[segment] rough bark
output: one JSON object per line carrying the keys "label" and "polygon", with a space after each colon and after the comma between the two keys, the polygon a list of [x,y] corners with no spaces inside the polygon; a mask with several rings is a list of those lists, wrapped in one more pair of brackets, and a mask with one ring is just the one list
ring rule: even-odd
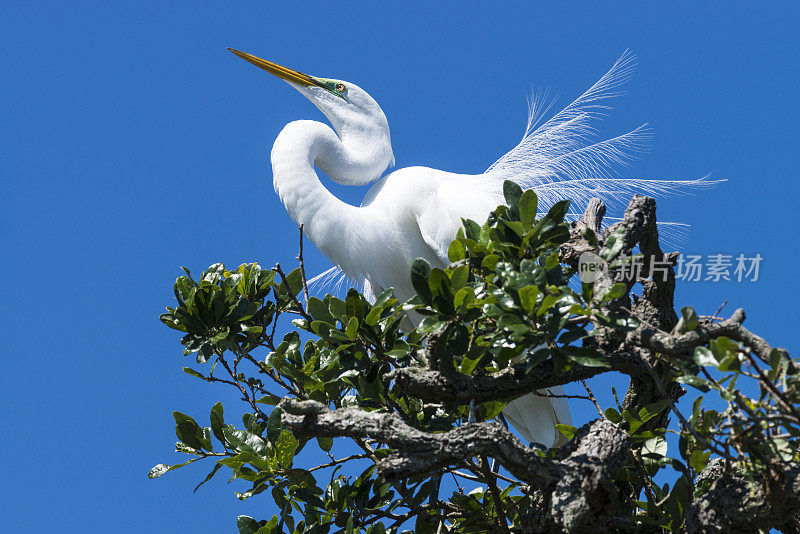
{"label": "rough bark", "polygon": [[687,511],[686,528],[688,533],[699,534],[743,534],[769,530],[774,527],[783,533],[800,533],[800,524],[797,514],[800,509],[800,466],[793,466],[789,469],[776,472],[769,478],[757,480],[752,479],[730,467],[726,470],[722,460],[714,460],[698,478],[697,485],[710,483],[709,488],[690,505]]}
{"label": "rough bark", "polygon": [[[466,376],[453,370],[436,370],[421,366],[394,369],[384,377],[387,383],[394,382],[397,386],[427,402],[463,405],[468,404],[472,401],[479,403],[493,400],[512,399],[542,389],[578,381],[609,371],[609,368],[574,365],[568,372],[558,373],[548,361],[537,367],[537,373],[526,373],[524,364],[516,365],[490,375]],[[612,369],[632,376],[646,373],[638,357],[627,350],[619,350],[607,356]]]}
{"label": "rough bark", "polygon": [[550,510],[553,521],[563,532],[603,532],[608,530],[609,521],[618,510],[620,505],[620,498],[616,487],[613,482],[613,476],[625,463],[630,452],[631,440],[623,430],[608,421],[600,420],[583,427],[564,451],[567,455],[561,464],[563,474],[552,491]]}
{"label": "rough bark", "polygon": [[377,462],[378,471],[385,480],[392,481],[413,477],[421,473],[428,474],[444,467],[461,464],[464,459],[480,455],[486,455],[495,458],[516,477],[532,486],[545,487],[552,485],[560,475],[558,466],[539,456],[501,425],[493,422],[485,422],[469,424],[444,433],[427,433],[406,425],[397,415],[380,412],[371,412],[351,407],[334,411],[315,401],[299,401],[287,398],[282,401],[283,421],[298,436],[315,437],[319,436],[367,438],[386,444],[396,452]]}

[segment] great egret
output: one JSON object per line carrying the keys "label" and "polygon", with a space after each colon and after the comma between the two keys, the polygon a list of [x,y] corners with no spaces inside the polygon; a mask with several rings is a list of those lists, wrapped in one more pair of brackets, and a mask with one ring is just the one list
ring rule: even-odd
{"label": "great egret", "polygon": [[[424,167],[403,168],[381,178],[382,173],[394,162],[388,122],[381,108],[369,94],[351,82],[310,76],[229,47],[235,55],[286,81],[324,112],[334,129],[317,121],[301,120],[288,123],[277,137],[271,152],[274,188],[295,224],[301,225],[308,239],[352,280],[362,281],[377,294],[390,286],[402,302],[415,294],[410,277],[411,263],[420,256],[436,267],[448,265],[447,250],[464,217],[483,222],[490,211],[503,202],[502,184],[507,178],[536,191],[543,209],[563,198],[570,198],[577,213],[592,196],[613,202],[617,197],[633,191],[660,193],[680,187],[708,184],[705,180],[681,181],[628,180],[613,177],[609,169],[615,164],[625,164],[650,136],[644,126],[620,136],[598,142],[591,142],[593,130],[589,123],[606,109],[604,101],[615,95],[614,90],[629,78],[633,57],[626,52],[603,77],[583,95],[543,124],[537,124],[542,112],[541,101],[533,101],[525,134],[519,144],[480,175],[457,174]],[[509,403],[503,413],[526,440],[550,447],[561,441],[554,424],[572,422],[565,398],[543,397],[530,394]],[[368,191],[360,208],[343,202],[325,188],[315,172],[315,165],[336,183],[354,185],[374,184]]]}

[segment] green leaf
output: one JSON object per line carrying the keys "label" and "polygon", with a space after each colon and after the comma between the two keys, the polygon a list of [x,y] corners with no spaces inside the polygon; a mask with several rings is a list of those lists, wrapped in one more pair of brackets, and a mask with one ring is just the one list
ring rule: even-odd
{"label": "green leaf", "polygon": [[218,284],[222,279],[223,275],[226,270],[224,264],[220,263],[215,263],[205,270],[200,277],[201,281],[206,281],[212,284]]}
{"label": "green leaf", "polygon": [[286,275],[286,277],[279,286],[279,293],[288,295],[289,290],[295,297],[299,295],[302,288],[302,273],[299,267],[298,267]]}
{"label": "green leaf", "polygon": [[483,415],[483,419],[486,420],[492,419],[498,416],[506,406],[508,402],[500,401],[491,401],[481,404],[485,411]]}
{"label": "green leaf", "polygon": [[336,324],[336,321],[327,305],[321,300],[315,297],[310,297],[308,303],[308,312],[314,319],[326,322],[330,324]]}
{"label": "green leaf", "polygon": [[155,479],[160,477],[167,472],[184,466],[187,464],[183,463],[181,464],[170,465],[164,464],[158,464],[151,468],[147,475],[149,479]]}
{"label": "green leaf", "polygon": [[518,291],[521,303],[526,312],[533,313],[535,309],[539,291],[538,287],[531,285],[523,287]]}
{"label": "green leaf", "polygon": [[383,312],[383,308],[379,306],[372,308],[367,314],[364,320],[364,324],[371,326],[375,326],[380,318]]}
{"label": "green leaf", "polygon": [[785,375],[789,366],[788,356],[782,349],[772,349],[770,353],[770,370],[767,376],[773,381],[780,381],[785,380]]}
{"label": "green leaf", "polygon": [[642,447],[642,455],[648,458],[655,460],[662,458],[666,455],[668,448],[666,440],[663,438],[659,436],[646,440]]}
{"label": "green leaf", "polygon": [[345,331],[345,335],[350,339],[355,339],[358,331],[359,323],[358,319],[355,317],[351,317],[347,324]]}
{"label": "green leaf", "polygon": [[444,321],[439,317],[441,316],[433,315],[424,318],[418,327],[424,332],[433,333]]}
{"label": "green leaf", "polygon": [[568,211],[571,201],[569,200],[562,200],[555,203],[550,209],[547,214],[547,218],[559,222],[563,221]]}
{"label": "green leaf", "polygon": [[448,249],[448,257],[450,262],[454,263],[466,259],[466,248],[462,242],[458,238],[457,240],[452,241]]}
{"label": "green leaf", "polygon": [[682,525],[685,514],[685,510],[693,493],[692,484],[688,482],[686,476],[681,476],[675,482],[665,506],[667,515],[671,519],[669,531],[678,531]]}
{"label": "green leaf", "polygon": [[605,410],[605,417],[612,422],[616,424],[620,422],[622,418],[618,411],[612,407],[610,407]]}
{"label": "green leaf", "polygon": [[275,406],[283,399],[276,395],[269,393],[256,400],[256,402],[267,405]]}
{"label": "green leaf", "polygon": [[649,404],[639,410],[638,415],[640,420],[644,423],[648,421],[662,412],[669,406],[669,402],[666,400],[662,400],[651,404]]}
{"label": "green leaf", "polygon": [[240,534],[256,534],[261,526],[260,524],[251,517],[242,515],[237,517],[236,523]]}
{"label": "green leaf", "polygon": [[213,478],[216,473],[222,466],[222,464],[217,463],[202,481],[194,488],[193,492],[197,492],[198,489],[204,484]]}
{"label": "green leaf", "polygon": [[600,367],[607,368],[611,367],[610,363],[596,350],[586,347],[565,346],[560,349],[568,356],[569,360],[573,361],[581,365],[589,367]]}
{"label": "green leaf", "polygon": [[580,339],[587,337],[587,332],[582,328],[578,326],[572,325],[568,325],[564,330],[559,336],[557,342],[564,344],[569,344]]}
{"label": "green leaf", "polygon": [[355,317],[360,321],[362,321],[364,317],[364,303],[362,297],[355,288],[349,288],[346,300],[346,304],[347,316],[351,317]]}
{"label": "green leaf", "polygon": [[464,230],[465,237],[470,240],[477,241],[480,239],[481,227],[478,223],[470,219],[463,219],[462,217],[462,222]]}
{"label": "green leaf", "polygon": [[273,443],[277,440],[284,429],[281,419],[282,409],[276,406],[269,415],[267,425],[267,439]]}
{"label": "green leaf", "polygon": [[299,444],[298,440],[294,436],[290,430],[282,430],[276,443],[275,444],[276,458],[281,466],[285,469],[289,469],[291,466],[295,452]]}
{"label": "green leaf", "polygon": [[693,449],[689,461],[689,465],[698,473],[704,470],[708,463],[711,455],[711,451],[703,451],[700,449]]}
{"label": "green leaf", "polygon": [[546,314],[556,302],[562,298],[562,294],[546,294],[543,299],[541,303],[537,312],[537,316],[542,316]]}
{"label": "green leaf", "polygon": [[341,320],[345,318],[347,313],[346,304],[344,301],[335,297],[331,297],[329,303],[328,303],[331,314],[337,318]]}
{"label": "green leaf", "polygon": [[460,323],[451,329],[447,345],[448,352],[454,355],[462,355],[468,350],[470,336],[467,327],[463,324]]}
{"label": "green leaf", "polygon": [[319,446],[323,451],[328,452],[332,449],[333,443],[333,438],[329,437],[324,437],[318,436],[317,441]]}
{"label": "green leaf", "polygon": [[183,372],[190,375],[191,376],[201,379],[208,382],[208,378],[194,369],[187,367],[183,367]]}
{"label": "green leaf", "polygon": [[444,271],[438,268],[432,268],[428,279],[428,283],[432,297],[442,296],[447,299],[452,303],[452,287],[450,279]]}
{"label": "green leaf", "polygon": [[704,346],[697,346],[694,350],[694,355],[693,355],[695,363],[702,367],[716,367],[719,363],[714,355],[711,350]]}
{"label": "green leaf", "polygon": [[741,349],[737,343],[725,336],[721,336],[711,340],[709,344],[712,351],[720,362],[729,356],[737,356]]}
{"label": "green leaf", "polygon": [[226,425],[225,424],[223,414],[223,407],[221,402],[217,402],[212,408],[210,414],[211,429],[217,439],[224,444],[225,443],[225,439],[223,430]]}
{"label": "green leaf", "polygon": [[503,226],[509,228],[515,234],[519,237],[523,237],[525,233],[524,227],[521,222],[515,221],[508,221],[501,218],[500,222]]}
{"label": "green leaf", "polygon": [[624,235],[625,230],[622,228],[617,228],[605,241],[604,247],[601,250],[600,255],[605,261],[609,262],[616,258],[617,256],[622,250],[625,244]]}
{"label": "green leaf", "polygon": [[518,218],[519,214],[519,206],[521,197],[523,192],[520,186],[514,182],[509,180],[503,182],[503,189],[504,197],[511,213],[513,218]]}
{"label": "green leaf", "polygon": [[712,383],[705,379],[694,375],[684,375],[677,378],[676,379],[677,382],[684,383],[695,387],[704,392],[707,392],[712,387]]}
{"label": "green leaf", "polygon": [[587,227],[583,234],[584,239],[591,245],[593,249],[597,249],[598,245],[598,240],[596,235],[594,231]]}
{"label": "green leaf", "polygon": [[376,296],[375,302],[373,304],[374,307],[382,307],[386,308],[392,305],[398,301],[394,298],[394,292],[392,287],[386,289]]}
{"label": "green leaf", "polygon": [[489,271],[495,271],[498,262],[500,258],[498,254],[490,254],[482,259],[481,266]]}
{"label": "green leaf", "polygon": [[411,279],[414,289],[426,304],[431,304],[432,296],[428,282],[431,271],[431,266],[427,261],[421,258],[417,258],[412,264],[411,269]]}
{"label": "green leaf", "polygon": [[167,326],[173,329],[184,332],[188,332],[189,330],[178,318],[174,313],[164,313],[159,316],[159,319]]}
{"label": "green leaf", "polygon": [[623,296],[627,293],[628,289],[626,284],[621,282],[613,284],[613,286],[602,296],[602,302],[617,299]]}
{"label": "green leaf", "polygon": [[687,306],[682,308],[681,309],[681,316],[675,329],[678,333],[682,333],[695,330],[699,325],[699,320],[695,310],[691,307]]}
{"label": "green leaf", "polygon": [[577,428],[573,426],[565,424],[556,424],[555,427],[566,439],[570,440],[574,437],[576,432],[577,432]]}
{"label": "green leaf", "polygon": [[533,227],[536,218],[538,206],[538,198],[536,194],[533,190],[529,189],[522,193],[519,203],[520,220],[526,232],[530,231]]}
{"label": "green leaf", "polygon": [[469,275],[469,268],[465,265],[461,265],[453,270],[450,275],[450,280],[453,291],[457,291],[463,288],[467,283]]}
{"label": "green leaf", "polygon": [[213,355],[214,349],[214,345],[210,342],[204,342],[200,347],[196,355],[196,362],[199,364],[203,364],[207,362]]}
{"label": "green leaf", "polygon": [[634,435],[637,431],[643,424],[636,414],[632,413],[628,410],[624,410],[621,415],[625,421],[628,425],[627,432],[628,430],[629,435]]}
{"label": "green leaf", "polygon": [[475,293],[472,287],[467,286],[462,288],[457,291],[454,297],[453,303],[456,309],[463,311],[474,301],[475,297]]}
{"label": "green leaf", "polygon": [[717,367],[718,371],[727,372],[733,370],[739,370],[740,366],[740,361],[737,354],[730,354],[724,357],[719,363]]}
{"label": "green leaf", "polygon": [[223,433],[226,441],[233,449],[251,453],[257,456],[264,456],[268,450],[267,445],[261,437],[245,430],[238,430],[229,425],[223,428]]}
{"label": "green leaf", "polygon": [[176,424],[175,431],[178,439],[193,448],[200,450],[204,449],[208,450],[210,447],[203,445],[209,445],[203,443],[203,431],[193,418],[175,410],[173,414]]}
{"label": "green leaf", "polygon": [[466,375],[470,375],[480,361],[483,355],[478,354],[472,359],[469,354],[464,356],[459,369],[461,373]]}

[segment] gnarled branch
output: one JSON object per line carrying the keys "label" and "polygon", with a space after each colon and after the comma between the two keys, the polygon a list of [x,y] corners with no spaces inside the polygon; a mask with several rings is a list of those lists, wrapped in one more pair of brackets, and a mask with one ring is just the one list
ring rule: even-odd
{"label": "gnarled branch", "polygon": [[477,456],[492,457],[518,479],[540,489],[549,504],[548,520],[558,531],[580,533],[592,529],[603,531],[619,505],[620,500],[612,477],[624,464],[630,451],[631,439],[624,430],[606,420],[596,420],[582,427],[568,446],[561,451],[557,460],[543,457],[524,445],[504,427],[494,422],[471,423],[444,433],[427,433],[407,425],[395,414],[369,411],[353,407],[331,410],[319,402],[286,398],[281,401],[282,422],[299,437],[336,437],[367,438],[386,444],[394,451],[376,463],[378,472],[383,479],[394,482],[463,463],[465,459]]}

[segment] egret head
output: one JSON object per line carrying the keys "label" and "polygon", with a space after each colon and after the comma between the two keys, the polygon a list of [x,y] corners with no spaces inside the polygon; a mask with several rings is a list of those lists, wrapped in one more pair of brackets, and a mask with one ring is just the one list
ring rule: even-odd
{"label": "egret head", "polygon": [[388,122],[384,113],[375,100],[365,91],[353,83],[339,80],[314,77],[240,51],[228,48],[230,52],[266,71],[284,80],[314,103],[326,116],[344,144],[362,147],[383,145],[383,149],[378,157],[385,160],[383,168],[394,164],[394,157],[392,153]]}

